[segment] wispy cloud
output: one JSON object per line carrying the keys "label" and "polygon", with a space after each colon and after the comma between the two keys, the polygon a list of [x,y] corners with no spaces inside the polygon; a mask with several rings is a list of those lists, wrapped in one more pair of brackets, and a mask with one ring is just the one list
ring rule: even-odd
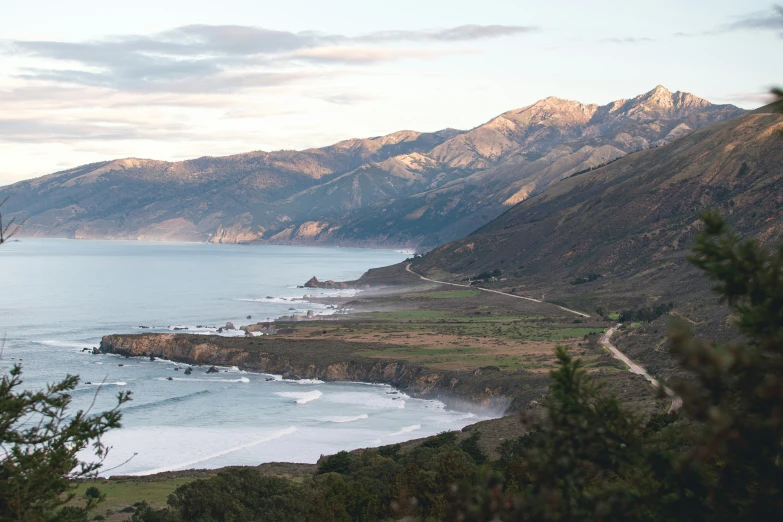
{"label": "wispy cloud", "polygon": [[654,39],[647,37],[613,37],[611,38],[604,38],[599,40],[599,43],[629,44],[649,43],[655,41]]}
{"label": "wispy cloud", "polygon": [[313,73],[300,71],[302,62],[317,64],[365,65],[406,58],[422,59],[452,53],[457,50],[365,47],[378,44],[393,45],[415,42],[445,44],[511,36],[536,31],[536,27],[495,25],[467,25],[444,29],[411,31],[394,30],[351,36],[306,31],[298,33],[235,25],[218,26],[202,25],[189,25],[150,35],[124,35],[83,42],[17,40],[4,45],[6,53],[48,61],[45,67],[28,66],[17,73],[20,78],[54,83],[98,87],[134,92],[228,92],[250,87],[276,86],[309,79]]}
{"label": "wispy cloud", "polygon": [[750,13],[710,30],[698,32],[677,32],[674,36],[683,37],[710,36],[728,33],[738,31],[753,31],[760,30],[773,31],[778,32],[783,38],[783,6],[777,5],[773,5],[769,10]]}
{"label": "wispy cloud", "polygon": [[344,94],[339,94],[323,96],[320,98],[325,102],[337,105],[352,105],[370,100],[372,98],[368,96],[359,94],[352,94],[342,93]]}

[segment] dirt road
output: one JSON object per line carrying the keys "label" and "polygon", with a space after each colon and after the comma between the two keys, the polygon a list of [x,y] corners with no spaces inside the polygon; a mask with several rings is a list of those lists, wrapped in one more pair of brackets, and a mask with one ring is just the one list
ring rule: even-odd
{"label": "dirt road", "polygon": [[[621,325],[620,324],[608,329],[601,338],[600,343],[605,347],[617,358],[624,362],[632,373],[641,375],[650,382],[653,386],[658,387],[662,386],[660,382],[648,374],[644,369],[621,352],[611,342],[611,338],[614,333]],[[438,284],[474,289],[482,291],[504,295],[509,297],[531,301],[538,303],[544,303],[544,301],[528,297],[520,296],[495,290],[487,289],[475,286],[440,281],[424,277],[411,270],[410,264],[407,264],[405,270],[417,276],[422,280]],[[682,405],[682,399],[676,396],[672,390],[663,385],[663,390],[668,396],[672,397],[672,401],[669,412],[677,411]],[[591,317],[584,313],[556,305],[551,305],[563,310],[584,317]]]}

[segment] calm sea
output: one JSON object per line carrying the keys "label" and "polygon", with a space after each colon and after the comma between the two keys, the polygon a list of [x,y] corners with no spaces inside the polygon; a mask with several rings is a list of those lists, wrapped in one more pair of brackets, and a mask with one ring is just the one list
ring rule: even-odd
{"label": "calm sea", "polygon": [[112,449],[103,474],[145,474],[169,470],[258,464],[271,461],[315,462],[319,456],[343,450],[392,443],[458,428],[481,419],[472,414],[447,410],[440,402],[413,399],[386,386],[351,383],[267,380],[271,376],[224,368],[222,373],[208,375],[202,367],[187,376],[172,363],[84,353],[82,348],[97,346],[103,335],[114,333],[166,332],[187,326],[189,332],[207,333],[231,320],[236,326],[298,312],[332,313],[324,305],[292,300],[305,294],[334,295],[333,291],[295,288],[314,275],[321,279],[352,280],[368,269],[400,262],[408,254],[387,250],[332,248],[25,239],[0,246],[0,337],[7,337],[0,368],[5,373],[15,362],[23,364],[25,387],[37,388],[70,374],[78,374],[83,381],[73,395],[76,408],[85,408],[93,399],[98,383],[106,381],[98,396],[96,408],[108,408],[118,390],[132,390],[133,401],[124,406],[123,427],[107,437]]}

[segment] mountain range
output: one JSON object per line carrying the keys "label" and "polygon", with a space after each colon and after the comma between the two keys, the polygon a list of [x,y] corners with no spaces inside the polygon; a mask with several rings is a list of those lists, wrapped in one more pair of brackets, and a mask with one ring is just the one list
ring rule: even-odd
{"label": "mountain range", "polygon": [[23,232],[29,236],[118,239],[203,241],[220,243],[261,242],[280,244],[330,244],[419,248],[434,247],[462,237],[571,175],[592,170],[628,155],[666,145],[697,130],[742,115],[745,111],[731,105],[716,105],[686,92],[671,92],[660,86],[645,94],[600,106],[550,97],[520,109],[508,111],[469,131],[449,129],[430,133],[402,131],[379,137],[343,141],[327,147],[300,151],[253,152],[225,157],[208,157],[178,162],[131,158],[86,165],[0,188],[0,201],[8,195],[6,213],[27,220]]}

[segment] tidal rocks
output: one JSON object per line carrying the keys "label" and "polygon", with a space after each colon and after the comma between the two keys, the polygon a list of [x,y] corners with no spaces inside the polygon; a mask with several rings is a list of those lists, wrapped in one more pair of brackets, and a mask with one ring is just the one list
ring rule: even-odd
{"label": "tidal rocks", "polygon": [[253,316],[249,315],[245,318],[247,319],[251,319],[252,317]]}
{"label": "tidal rocks", "polygon": [[190,375],[192,372],[192,368],[188,367],[185,371],[184,374],[186,375]]}
{"label": "tidal rocks", "polygon": [[168,378],[167,376],[167,380],[172,381],[173,381],[173,378],[169,376]]}
{"label": "tidal rocks", "polygon": [[215,366],[211,366],[206,372],[207,374],[218,373],[219,373],[219,371]]}
{"label": "tidal rocks", "polygon": [[232,322],[228,321],[230,322],[227,322],[224,328],[227,330],[234,330],[235,328]]}

